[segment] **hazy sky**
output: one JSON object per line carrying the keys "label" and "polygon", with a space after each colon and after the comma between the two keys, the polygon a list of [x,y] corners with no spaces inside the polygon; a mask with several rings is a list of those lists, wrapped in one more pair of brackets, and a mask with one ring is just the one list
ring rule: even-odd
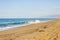
{"label": "hazy sky", "polygon": [[19,17],[17,18],[21,17],[19,18],[24,17],[42,17],[50,15],[60,15],[60,0],[0,0],[0,19],[2,17],[6,18],[4,17],[10,18],[15,17],[13,18]]}

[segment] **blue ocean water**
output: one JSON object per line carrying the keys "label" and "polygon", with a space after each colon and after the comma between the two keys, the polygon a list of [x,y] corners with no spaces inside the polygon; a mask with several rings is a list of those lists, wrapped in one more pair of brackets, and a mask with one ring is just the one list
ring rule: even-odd
{"label": "blue ocean water", "polygon": [[0,18],[0,32],[2,30],[6,30],[10,28],[15,28],[12,26],[14,26],[18,27],[15,25],[23,25],[28,24],[28,22],[32,21],[32,22],[36,20],[43,21],[55,20],[57,18]]}
{"label": "blue ocean water", "polygon": [[51,20],[55,20],[55,18],[9,18],[11,19],[7,18],[0,18],[0,27],[5,27],[9,25],[17,25],[26,24],[30,21],[40,20],[41,21],[46,21]]}

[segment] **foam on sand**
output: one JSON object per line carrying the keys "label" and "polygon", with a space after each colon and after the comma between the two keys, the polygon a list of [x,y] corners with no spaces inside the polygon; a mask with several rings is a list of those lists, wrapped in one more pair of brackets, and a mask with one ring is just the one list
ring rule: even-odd
{"label": "foam on sand", "polygon": [[0,31],[10,30],[16,28],[29,25],[30,24],[23,24],[21,25],[9,25],[5,27],[0,27]]}

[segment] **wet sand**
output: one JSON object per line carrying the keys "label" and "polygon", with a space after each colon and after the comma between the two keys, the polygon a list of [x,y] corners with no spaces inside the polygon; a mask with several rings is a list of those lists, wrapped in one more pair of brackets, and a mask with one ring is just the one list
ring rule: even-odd
{"label": "wet sand", "polygon": [[39,23],[26,26],[18,28],[13,29],[0,32],[0,40],[60,40],[60,20],[56,20],[52,21],[43,23]]}

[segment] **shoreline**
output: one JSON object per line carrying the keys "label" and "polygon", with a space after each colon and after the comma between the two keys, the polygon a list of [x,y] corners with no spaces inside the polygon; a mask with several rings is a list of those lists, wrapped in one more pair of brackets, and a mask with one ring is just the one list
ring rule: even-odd
{"label": "shoreline", "polygon": [[[44,22],[46,23],[41,23],[33,24],[21,27],[9,30],[3,31],[0,32],[0,40],[44,40],[42,39],[49,40],[53,40],[55,38],[58,40],[60,40],[60,26],[59,28],[60,24],[60,20],[52,20],[54,21]],[[58,39],[56,36],[57,34],[55,33],[58,33]],[[52,39],[49,39],[50,38]]]}
{"label": "shoreline", "polygon": [[47,21],[41,21],[37,23],[33,23],[29,24],[30,23],[26,24],[18,25],[9,26],[9,25],[6,27],[0,28],[0,32],[3,31],[11,30],[17,28],[19,28],[31,25],[36,24],[40,24],[52,21],[54,20],[49,20]]}
{"label": "shoreline", "polygon": [[11,30],[17,28],[19,28],[30,25],[41,23],[43,23],[48,22],[53,20],[48,20],[50,21],[42,21],[35,23],[28,24],[30,23],[26,24],[19,25],[21,24],[17,25],[12,25],[14,26],[9,25],[6,27],[2,27],[0,28],[0,32],[3,31]]}

